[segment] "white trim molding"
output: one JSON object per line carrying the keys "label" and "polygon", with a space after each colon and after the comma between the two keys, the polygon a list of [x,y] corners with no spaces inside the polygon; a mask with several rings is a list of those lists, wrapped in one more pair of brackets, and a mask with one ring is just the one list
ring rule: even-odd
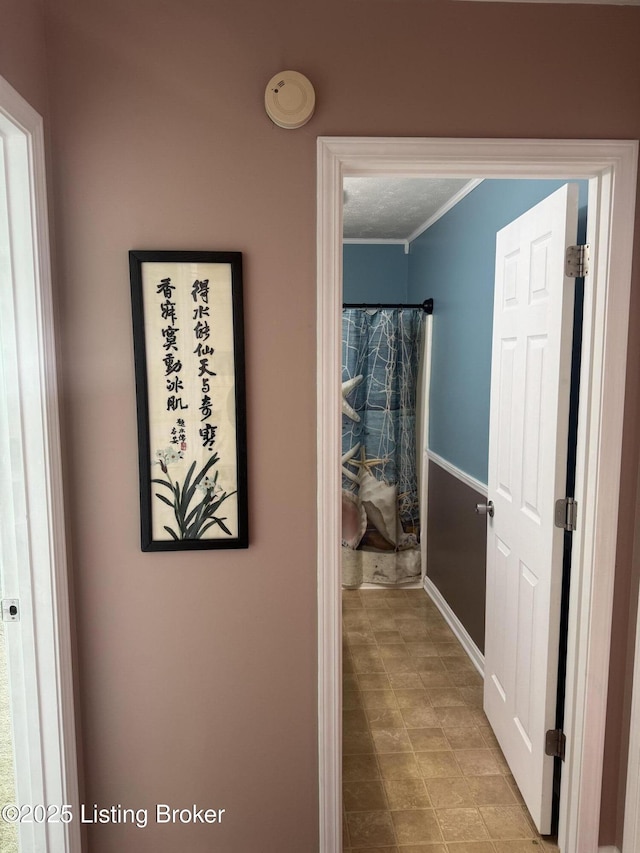
{"label": "white trim molding", "polygon": [[457,467],[433,451],[427,449],[426,454],[428,460],[433,462],[441,468],[466,485],[486,497],[488,496],[488,486]]}
{"label": "white trim molding", "polygon": [[463,625],[442,594],[432,581],[428,577],[424,577],[424,588],[428,595],[434,603],[446,621],[479,673],[484,677],[484,656],[468,633]]}
{"label": "white trim molding", "polygon": [[483,179],[472,179],[456,193],[421,225],[411,233],[407,239],[408,244],[410,244],[439,220],[481,183]]}
{"label": "white trim molding", "polygon": [[70,805],[76,818],[69,823],[22,823],[18,825],[20,849],[42,853],[80,853],[78,778],[65,529],[49,245],[43,125],[40,115],[0,76],[0,142],[5,166],[0,190],[1,218],[9,227],[0,229],[0,242],[8,265],[0,289],[0,384],[3,388],[0,409],[0,453],[3,476],[0,480],[0,502],[4,510],[0,519],[3,596],[20,599],[20,622],[5,625],[14,744],[16,793],[18,804]]}
{"label": "white trim molding", "polygon": [[[640,849],[640,601],[639,599],[636,628],[633,684],[626,791],[622,853],[637,853]],[[639,469],[637,485],[634,561],[636,565],[640,564],[640,471]]]}
{"label": "white trim molding", "polygon": [[608,375],[625,376],[638,150],[637,141],[378,138],[323,138],[318,139],[317,294],[318,557],[320,848],[324,853],[341,851],[340,604],[340,432],[338,378],[340,372],[342,200],[342,181],[344,176],[376,176],[488,178],[589,179],[588,241],[593,251],[592,271],[585,280],[584,326],[577,449],[576,497],[580,513],[572,553],[574,571],[569,608],[565,725],[567,752],[561,788],[559,847],[565,853],[597,853],[600,811],[608,674],[618,516],[624,383],[605,382],[605,364]]}

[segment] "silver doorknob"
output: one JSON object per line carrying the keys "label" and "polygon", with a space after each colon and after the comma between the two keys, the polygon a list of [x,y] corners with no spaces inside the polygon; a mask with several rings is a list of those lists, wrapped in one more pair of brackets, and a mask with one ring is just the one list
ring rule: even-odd
{"label": "silver doorknob", "polygon": [[485,504],[478,503],[475,507],[475,512],[480,515],[487,515],[492,518],[494,515],[494,503],[490,500]]}

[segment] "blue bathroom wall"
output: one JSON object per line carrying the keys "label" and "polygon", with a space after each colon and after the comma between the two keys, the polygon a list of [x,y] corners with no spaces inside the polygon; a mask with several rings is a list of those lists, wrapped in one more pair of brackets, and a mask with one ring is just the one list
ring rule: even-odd
{"label": "blue bathroom wall", "polygon": [[[460,202],[410,245],[407,300],[412,303],[431,296],[434,300],[433,337],[430,405],[429,442],[430,449],[482,483],[487,483],[492,322],[496,232],[561,186],[566,181],[536,180],[485,180]],[[578,240],[583,241],[586,229],[587,181],[581,181],[579,197],[580,212]]]}
{"label": "blue bathroom wall", "polygon": [[344,244],[343,249],[343,301],[350,303],[378,303],[395,302],[402,303],[407,301],[409,255],[405,254],[405,246],[400,244]]}

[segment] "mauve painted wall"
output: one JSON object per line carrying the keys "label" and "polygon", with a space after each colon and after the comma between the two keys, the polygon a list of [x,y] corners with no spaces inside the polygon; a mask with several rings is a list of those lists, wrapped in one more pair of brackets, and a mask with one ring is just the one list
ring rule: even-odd
{"label": "mauve painted wall", "polygon": [[47,116],[47,91],[45,31],[41,0],[0,0],[0,74],[43,116]]}
{"label": "mauve painted wall", "polygon": [[[76,601],[86,801],[140,807],[160,802],[226,807],[221,827],[90,827],[90,853],[209,853],[311,853],[318,850],[316,679],[315,422],[315,208],[316,136],[325,135],[637,138],[640,134],[639,8],[574,7],[373,0],[283,0],[275,7],[257,0],[46,0],[58,286],[67,454],[66,482]],[[220,248],[245,252],[251,548],[238,553],[144,554],[139,551],[135,408],[127,258],[129,248]],[[635,269],[617,587],[630,577],[637,456],[640,283]],[[278,130],[263,114],[263,89],[272,74],[287,67],[306,72],[317,88],[317,112],[310,124],[297,131]],[[622,697],[611,694],[608,741],[608,791],[602,823],[602,843],[615,842]],[[36,100],[41,79],[24,74],[24,59],[15,46],[0,58],[0,73],[22,78]],[[7,42],[25,37],[19,5],[13,2],[2,22]],[[575,63],[567,61],[567,44],[577,43],[588,58],[576,83]],[[629,600],[619,595],[616,625],[625,624]]]}

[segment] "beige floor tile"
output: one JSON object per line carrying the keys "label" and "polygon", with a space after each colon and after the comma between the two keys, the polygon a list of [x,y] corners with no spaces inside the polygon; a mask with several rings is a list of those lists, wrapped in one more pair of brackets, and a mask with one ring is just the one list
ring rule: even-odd
{"label": "beige floor tile", "polygon": [[362,694],[360,690],[344,690],[343,695],[343,710],[351,710],[358,709],[363,707],[362,698]]}
{"label": "beige floor tile", "polygon": [[476,721],[472,711],[466,708],[454,707],[443,707],[435,709],[438,718],[442,727],[475,727]]}
{"label": "beige floor tile", "polygon": [[377,596],[369,596],[367,597],[363,597],[362,601],[362,605],[366,610],[383,609],[385,610],[389,608],[387,602],[383,597]]}
{"label": "beige floor tile", "polygon": [[401,711],[407,729],[439,727],[439,721],[434,709],[429,706],[418,708],[402,708]]}
{"label": "beige floor tile", "polygon": [[395,622],[396,629],[400,632],[404,639],[411,642],[423,640],[426,641],[430,639],[430,635],[427,628],[422,625],[418,620],[410,620],[396,619]]}
{"label": "beige floor tile", "polygon": [[455,777],[451,778],[434,778],[425,780],[425,784],[434,808],[447,808],[470,807],[475,805],[472,795],[467,783],[467,780],[462,777]]}
{"label": "beige floor tile", "polygon": [[386,631],[374,631],[376,641],[380,644],[391,644],[393,643],[404,644],[403,638],[397,630],[388,630]]}
{"label": "beige floor tile", "polygon": [[519,804],[524,805],[524,800],[517,784],[511,773],[505,773],[504,776],[505,780],[509,786]]}
{"label": "beige floor tile", "polygon": [[436,778],[462,776],[461,771],[452,751],[433,751],[416,753],[416,759],[420,768],[421,773],[425,779]]}
{"label": "beige floor tile", "polygon": [[371,733],[373,740],[376,754],[387,753],[407,753],[412,751],[412,745],[405,728],[385,729],[374,729]]}
{"label": "beige floor tile", "polygon": [[343,629],[348,632],[349,631],[356,630],[371,629],[371,624],[367,614],[365,611],[355,610],[351,610],[344,613],[342,619]]}
{"label": "beige floor tile", "polygon": [[431,702],[434,707],[444,707],[465,706],[465,701],[459,688],[451,687],[432,687],[427,690]]}
{"label": "beige floor tile", "polygon": [[447,727],[443,729],[449,743],[453,749],[472,749],[485,748],[487,745],[478,728],[476,727]]}
{"label": "beige floor tile", "polygon": [[489,837],[481,816],[476,808],[436,809],[436,814],[444,840],[448,842],[464,842],[487,840]]}
{"label": "beige floor tile", "polygon": [[347,813],[348,831],[352,848],[358,848],[374,846],[394,845],[396,840],[390,812],[382,811],[356,812]]}
{"label": "beige floor tile", "polygon": [[442,841],[443,839],[434,811],[430,809],[414,810],[392,811],[391,814],[399,845]]}
{"label": "beige floor tile", "polygon": [[388,677],[386,673],[382,672],[383,673],[361,673],[356,676],[360,690],[385,689],[390,689],[391,685]]}
{"label": "beige floor tile", "polygon": [[348,755],[368,753],[374,753],[373,741],[370,732],[368,731],[356,731],[343,733],[343,755]]}
{"label": "beige floor tile", "polygon": [[485,775],[481,776],[470,776],[466,779],[468,784],[476,805],[516,805],[517,801],[513,792],[506,781],[504,776],[500,775],[494,776]]}
{"label": "beige floor tile", "polygon": [[435,643],[437,654],[442,657],[468,657],[458,641],[454,642],[439,642]]}
{"label": "beige floor tile", "polygon": [[369,624],[373,629],[375,631],[389,630],[396,631],[397,629],[395,621],[391,612],[387,609],[383,610],[379,610],[367,611],[369,618]]}
{"label": "beige floor tile", "polygon": [[349,734],[360,731],[368,731],[369,727],[369,724],[364,710],[357,709],[355,710],[343,710],[342,718],[343,720],[343,734]]}
{"label": "beige floor tile", "polygon": [[389,674],[417,674],[415,663],[415,659],[406,656],[404,657],[390,658],[383,661],[385,670]]}
{"label": "beige floor tile", "polygon": [[501,840],[517,840],[529,838],[535,838],[536,834],[528,818],[525,814],[523,807],[517,806],[480,806],[479,809],[491,838]]}
{"label": "beige floor tile", "polygon": [[343,782],[362,781],[372,781],[380,778],[380,772],[376,758],[374,753],[366,754],[344,755],[342,774]]}
{"label": "beige floor tile", "polygon": [[499,748],[499,744],[497,740],[493,731],[490,726],[477,726],[487,746],[491,748]]}
{"label": "beige floor tile", "polygon": [[437,650],[435,645],[428,641],[418,641],[414,642],[406,642],[406,648],[409,655],[413,658],[432,657],[437,656]]}
{"label": "beige floor tile", "polygon": [[482,708],[483,682],[438,611],[422,590],[343,591],[343,759],[344,853],[531,853],[535,850],[558,853],[538,837]]}
{"label": "beige floor tile", "polygon": [[416,672],[414,673],[389,673],[389,679],[391,684],[394,689],[422,689],[424,685],[421,678],[421,675]]}
{"label": "beige floor tile", "polygon": [[390,810],[423,809],[428,808],[432,805],[424,783],[423,779],[405,779],[407,780],[385,781],[384,786]]}
{"label": "beige floor tile", "polygon": [[359,686],[357,676],[355,673],[343,673],[342,682],[343,687],[343,691],[353,690],[357,690]]}
{"label": "beige floor tile", "polygon": [[483,686],[483,680],[479,673],[474,669],[448,673],[453,684],[460,687],[465,686]]}
{"label": "beige floor tile", "polygon": [[438,672],[445,673],[445,665],[444,660],[436,656],[427,657],[415,658],[415,665],[418,672]]}
{"label": "beige floor tile", "polygon": [[429,628],[429,633],[433,642],[438,643],[455,643],[457,640],[451,629],[445,624],[434,625]]}
{"label": "beige floor tile", "polygon": [[445,737],[442,729],[438,727],[422,727],[408,729],[408,735],[414,751],[418,752],[436,750],[440,751],[449,749],[449,744]]}
{"label": "beige floor tile", "polygon": [[384,665],[376,647],[359,646],[352,649],[352,659],[354,670],[357,674],[364,673],[379,673],[385,671]]}
{"label": "beige floor tile", "polygon": [[474,671],[474,667],[468,657],[464,656],[465,657],[446,657],[440,658],[446,669],[450,672],[470,671]]}
{"label": "beige floor tile", "polygon": [[448,673],[436,670],[437,671],[424,671],[420,672],[420,676],[423,686],[428,689],[432,687],[449,687],[453,685]]}
{"label": "beige floor tile", "polygon": [[[373,848],[369,847],[365,848],[357,848],[357,849],[357,853],[398,853],[398,848],[394,846],[392,847],[384,846],[386,847],[377,847]],[[348,853],[348,851],[344,851],[344,853]],[[355,850],[356,848],[352,848]]]}
{"label": "beige floor tile", "polygon": [[396,658],[402,658],[404,659],[409,657],[408,652],[405,646],[404,642],[397,642],[393,643],[378,643],[378,650],[382,659],[386,660]]}
{"label": "beige floor tile", "polygon": [[499,748],[495,749],[491,749],[491,752],[497,765],[498,765],[499,770],[502,774],[507,775],[511,772],[502,752]]}
{"label": "beige floor tile", "polygon": [[494,751],[487,749],[473,749],[471,750],[456,750],[455,754],[464,776],[492,776],[499,775],[501,771],[500,767],[494,756]]}
{"label": "beige floor tile", "polygon": [[362,706],[366,709],[378,709],[382,708],[391,709],[397,708],[397,702],[393,690],[389,689],[383,689],[381,690],[363,690],[361,695],[362,701]]}
{"label": "beige floor tile", "polygon": [[483,704],[483,687],[467,686],[465,687],[459,687],[460,693],[464,699],[466,704],[471,707],[482,708]]}
{"label": "beige floor tile", "polygon": [[417,779],[421,778],[421,773],[418,764],[414,755],[410,753],[397,753],[395,754],[382,754],[378,755],[378,763],[381,775],[384,780],[390,780]]}
{"label": "beige floor tile", "polygon": [[362,645],[375,645],[377,642],[372,628],[363,628],[358,630],[354,629],[345,631],[345,637],[347,645],[351,647],[352,649]]}
{"label": "beige floor tile", "polygon": [[372,731],[376,729],[399,729],[404,727],[404,722],[401,711],[396,709],[371,709],[366,712],[369,727]]}
{"label": "beige floor tile", "polygon": [[394,687],[394,691],[400,708],[420,708],[431,707],[426,690],[421,686],[418,688],[404,688]]}
{"label": "beige floor tile", "polygon": [[343,784],[343,805],[346,812],[376,811],[388,809],[387,801],[382,783],[378,781],[359,781],[355,782],[347,782]]}

